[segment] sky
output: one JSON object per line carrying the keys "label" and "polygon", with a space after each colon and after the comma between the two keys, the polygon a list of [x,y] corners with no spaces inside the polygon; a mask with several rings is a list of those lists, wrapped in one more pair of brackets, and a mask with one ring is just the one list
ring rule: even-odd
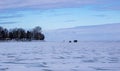
{"label": "sky", "polygon": [[0,0],[0,26],[10,29],[11,28],[21,28],[30,29],[36,27],[34,26],[38,26],[42,27],[43,30],[47,30],[63,28],[67,28],[79,26],[97,25],[113,23],[120,23],[120,0]]}

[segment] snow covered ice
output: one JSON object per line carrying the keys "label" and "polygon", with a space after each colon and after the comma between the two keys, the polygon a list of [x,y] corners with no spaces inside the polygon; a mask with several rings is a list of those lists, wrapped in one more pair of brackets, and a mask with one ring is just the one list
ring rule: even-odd
{"label": "snow covered ice", "polygon": [[0,71],[120,71],[120,42],[106,42],[91,42],[93,41],[85,42],[72,43],[64,42],[43,42],[36,41],[32,42],[0,42]]}

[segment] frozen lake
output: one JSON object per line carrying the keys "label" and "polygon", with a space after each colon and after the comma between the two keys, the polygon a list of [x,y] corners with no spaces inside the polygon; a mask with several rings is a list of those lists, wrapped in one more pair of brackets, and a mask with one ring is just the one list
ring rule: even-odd
{"label": "frozen lake", "polygon": [[0,42],[0,71],[120,71],[120,42],[80,42],[76,43],[60,42]]}

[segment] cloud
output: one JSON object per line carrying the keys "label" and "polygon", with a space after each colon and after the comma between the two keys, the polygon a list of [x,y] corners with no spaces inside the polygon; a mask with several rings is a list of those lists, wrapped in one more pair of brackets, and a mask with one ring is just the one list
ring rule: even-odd
{"label": "cloud", "polygon": [[120,5],[116,6],[112,6],[101,8],[104,10],[120,10]]}
{"label": "cloud", "polygon": [[0,24],[16,24],[18,22],[0,22]]}
{"label": "cloud", "polygon": [[100,11],[120,11],[120,6],[102,6],[104,7],[100,6],[102,7],[97,7],[93,8],[93,10]]}
{"label": "cloud", "polygon": [[94,10],[102,11],[106,11],[110,10],[115,11],[120,11],[120,0],[103,0],[105,1],[101,0],[100,4],[98,6],[94,7]]}
{"label": "cloud", "polygon": [[[94,7],[95,6],[98,10],[99,8],[99,7],[104,9],[105,8],[111,9],[114,10],[119,10],[120,6],[120,0],[0,0],[0,11],[9,10],[17,10],[15,11],[23,10],[27,10],[31,9],[29,10],[34,9],[45,9],[60,8],[75,8],[73,7],[77,8],[85,6],[90,6]],[[114,7],[115,4],[119,5],[118,7]],[[111,5],[111,8],[109,8],[109,5]],[[104,7],[105,6],[107,7]]]}
{"label": "cloud", "polygon": [[101,14],[99,15],[95,15],[93,16],[100,17],[106,17],[108,15]]}
{"label": "cloud", "polygon": [[0,0],[0,10],[13,9],[39,9],[37,8],[42,9],[57,8],[73,7],[79,7],[83,5],[96,3],[98,1],[96,0]]}
{"label": "cloud", "polygon": [[65,20],[67,21],[63,21],[68,23],[72,22],[76,22],[76,20]]}
{"label": "cloud", "polygon": [[24,15],[20,14],[16,14],[18,15],[10,15],[0,16],[0,19],[12,18],[22,17]]}

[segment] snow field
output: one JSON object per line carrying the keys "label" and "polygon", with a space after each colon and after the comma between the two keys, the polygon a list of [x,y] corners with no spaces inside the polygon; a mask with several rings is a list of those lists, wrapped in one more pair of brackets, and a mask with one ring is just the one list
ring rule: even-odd
{"label": "snow field", "polygon": [[120,42],[91,42],[93,41],[85,42],[72,43],[64,42],[40,42],[34,41],[36,42],[0,42],[0,71],[119,71],[120,69]]}

